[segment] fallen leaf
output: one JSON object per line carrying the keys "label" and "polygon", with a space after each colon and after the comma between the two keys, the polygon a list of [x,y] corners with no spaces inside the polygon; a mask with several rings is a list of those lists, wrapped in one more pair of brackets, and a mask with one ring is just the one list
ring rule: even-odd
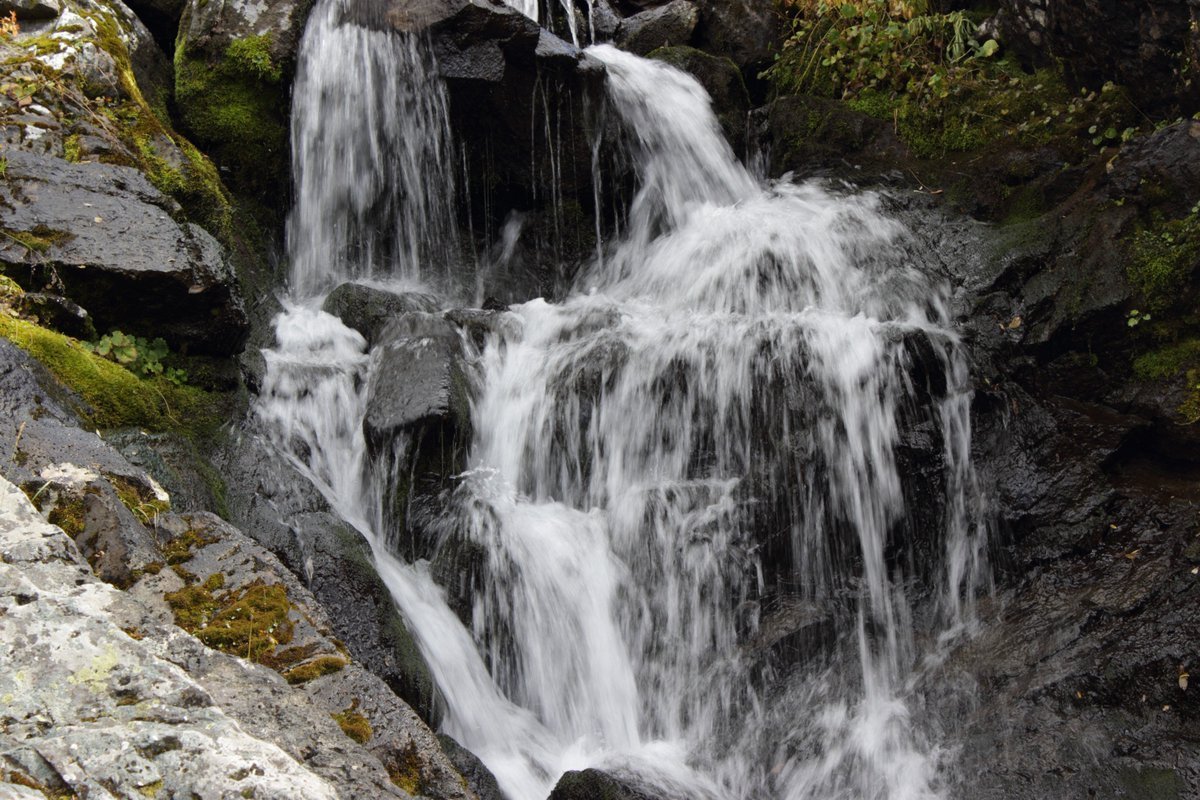
{"label": "fallen leaf", "polygon": [[1136,559],[1140,553],[1140,548],[1134,550],[1124,554],[1125,558],[1132,561]]}
{"label": "fallen leaf", "polygon": [[1007,327],[1010,331],[1018,328],[1022,325],[1023,321],[1022,316],[1016,316],[1008,323]]}

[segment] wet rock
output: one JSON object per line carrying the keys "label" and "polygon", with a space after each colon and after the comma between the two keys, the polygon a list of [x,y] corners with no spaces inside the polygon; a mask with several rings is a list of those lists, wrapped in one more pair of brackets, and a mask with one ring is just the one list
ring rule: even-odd
{"label": "wet rock", "polygon": [[564,773],[549,796],[548,800],[657,800],[653,795],[645,793],[631,783],[607,772],[591,768],[580,771],[571,771]]}
{"label": "wet rock", "polygon": [[363,537],[330,514],[308,514],[296,521],[297,534],[304,553],[304,575],[307,585],[330,615],[334,632],[356,661],[380,678],[425,720],[435,726],[440,722],[442,709],[432,676],[412,636],[397,611],[390,592],[376,570],[370,547]]}
{"label": "wet rock", "polygon": [[218,243],[200,227],[171,219],[175,206],[134,169],[103,164],[76,164],[23,152],[8,154],[7,178],[0,192],[0,225],[15,233],[0,244],[0,261],[11,276],[31,290],[48,283],[90,313],[98,328],[166,339],[173,348],[199,353],[228,354],[238,351],[246,337],[246,316],[236,281]]}
{"label": "wet rock", "polygon": [[40,325],[81,340],[94,340],[98,335],[91,317],[85,309],[68,299],[55,294],[40,292],[26,292],[18,300],[17,307],[20,312],[37,320]]}
{"label": "wet rock", "polygon": [[402,432],[410,431],[428,420],[442,420],[448,432],[470,429],[469,400],[459,335],[454,325],[438,316],[425,314],[406,314],[391,321],[384,330],[379,341],[380,357],[368,400],[364,428],[373,447],[378,451],[385,449]]}
{"label": "wet rock", "polygon": [[460,334],[452,323],[438,315],[407,314],[390,322],[383,332],[377,350],[380,354],[369,393],[363,426],[370,451],[385,464],[385,473],[391,476],[388,488],[391,537],[406,559],[428,554],[433,542],[432,527],[444,513],[439,498],[454,485],[454,477],[462,472],[471,435],[469,390]]}
{"label": "wet rock", "polygon": [[334,633],[354,659],[381,678],[401,697],[413,706],[429,724],[437,725],[439,709],[429,670],[374,565],[369,548],[363,537],[333,516],[318,490],[263,441],[249,435],[233,443],[219,465],[227,477],[230,517],[252,537],[282,559],[302,579],[330,614]]}
{"label": "wet rock", "polygon": [[1126,2],[1105,2],[1101,0],[1004,0],[995,22],[1006,47],[1031,65],[1061,64],[1073,86],[1095,90],[1109,80],[1128,88],[1142,110],[1153,113],[1175,108],[1195,108],[1200,87],[1186,77],[1200,59],[1200,33],[1195,26],[1196,6],[1186,0],[1130,0]]}
{"label": "wet rock", "polygon": [[399,293],[363,284],[347,283],[339,286],[329,293],[322,306],[323,310],[340,318],[344,324],[362,334],[370,346],[376,341],[382,329],[391,318],[409,312],[435,312],[439,303],[433,295],[414,292]]}
{"label": "wet rock", "polygon": [[603,68],[598,62],[503,3],[480,0],[438,0],[429,3],[399,0],[382,5],[358,3],[350,13],[365,24],[429,35],[448,94],[451,128],[465,160],[464,172],[471,176],[468,198],[473,230],[480,232],[479,250],[490,250],[509,213],[516,209],[537,222],[525,227],[525,239],[534,255],[526,269],[491,269],[484,277],[484,291],[507,302],[525,301],[553,289],[564,270],[595,251],[595,226],[589,212],[595,204],[592,182],[592,110],[602,90]]}
{"label": "wet rock", "polygon": [[767,90],[766,82],[757,76],[772,63],[782,41],[783,33],[782,19],[776,5],[766,0],[697,0],[699,18],[693,41],[694,46],[711,54],[728,58],[741,69],[752,98],[758,103],[765,101]]}
{"label": "wet rock", "polygon": [[640,55],[646,55],[655,49],[688,44],[698,21],[697,7],[689,0],[673,0],[668,4],[647,10],[621,20],[616,33],[616,43],[622,48]]}
{"label": "wet rock", "polygon": [[648,57],[662,61],[691,74],[699,81],[712,99],[713,106],[727,138],[736,153],[744,153],[746,145],[747,117],[750,109],[750,100],[741,73],[730,59],[712,55],[691,47],[680,46],[655,49]]}
{"label": "wet rock", "polygon": [[494,776],[478,758],[448,735],[441,734],[437,737],[443,751],[466,781],[468,786],[480,800],[504,800],[504,797]]}

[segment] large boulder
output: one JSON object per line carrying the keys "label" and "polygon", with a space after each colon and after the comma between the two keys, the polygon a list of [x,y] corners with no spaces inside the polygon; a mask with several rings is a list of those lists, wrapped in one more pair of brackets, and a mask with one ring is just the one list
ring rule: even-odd
{"label": "large boulder", "polygon": [[[176,665],[168,655],[173,641],[188,637],[176,628],[157,626],[143,608],[93,576],[72,542],[57,528],[45,522],[18,489],[0,479],[0,608],[0,691],[6,699],[4,773],[51,794],[157,796],[193,795],[238,796],[244,791],[267,798],[338,798],[334,785],[303,766],[277,746],[252,735],[214,702],[208,690]],[[114,741],[127,741],[132,747],[113,748]]]}
{"label": "large boulder", "polygon": [[696,5],[688,0],[674,0],[667,4],[647,10],[621,20],[616,31],[616,44],[622,48],[640,55],[646,55],[655,49],[688,44],[697,25],[698,15]]}
{"label": "large boulder", "polygon": [[752,97],[759,103],[765,99],[768,86],[757,76],[772,63],[782,41],[784,33],[781,14],[777,5],[769,0],[698,0],[699,20],[692,44],[705,52],[729,58],[741,69]]}
{"label": "large boulder", "polygon": [[74,164],[58,158],[17,151],[7,154],[6,180],[0,188],[0,224],[7,234],[0,243],[0,262],[5,272],[29,290],[50,287],[87,310],[101,331],[116,329],[150,338],[162,336],[174,348],[196,353],[229,354],[239,350],[247,334],[246,316],[235,277],[215,239],[200,227],[171,218],[177,207],[134,168],[98,164]]}
{"label": "large boulder", "polygon": [[429,556],[433,542],[433,527],[443,513],[443,497],[465,467],[466,452],[471,439],[470,395],[462,338],[456,325],[438,315],[413,313],[396,318],[384,329],[377,347],[378,363],[372,377],[363,425],[369,448],[389,479],[390,538],[406,558]]}
{"label": "large boulder", "polygon": [[1194,109],[1200,100],[1200,84],[1193,78],[1200,65],[1200,6],[1191,0],[1004,0],[995,23],[1007,47],[1032,65],[1061,64],[1073,86],[1096,90],[1108,80],[1129,88],[1140,110],[1154,114]]}

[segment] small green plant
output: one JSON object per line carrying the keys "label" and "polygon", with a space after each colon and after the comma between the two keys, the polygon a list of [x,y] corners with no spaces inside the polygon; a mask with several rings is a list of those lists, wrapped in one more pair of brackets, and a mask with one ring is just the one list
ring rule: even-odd
{"label": "small green plant", "polygon": [[1149,322],[1152,318],[1150,313],[1141,311],[1137,309],[1129,310],[1126,320],[1127,326],[1131,328],[1135,327],[1144,322]]}
{"label": "small green plant", "polygon": [[164,366],[163,359],[168,357],[170,352],[166,342],[160,337],[150,340],[140,337],[131,336],[116,329],[93,343],[82,343],[84,349],[123,366],[132,372],[142,377],[161,376],[176,386],[183,385],[187,379],[187,374],[184,370]]}

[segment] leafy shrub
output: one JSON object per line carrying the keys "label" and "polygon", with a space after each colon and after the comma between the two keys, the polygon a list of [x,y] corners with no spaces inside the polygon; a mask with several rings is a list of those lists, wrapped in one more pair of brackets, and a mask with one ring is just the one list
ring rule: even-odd
{"label": "leafy shrub", "polygon": [[161,376],[174,385],[183,385],[187,379],[187,373],[183,370],[171,367],[165,367],[161,362],[171,354],[165,341],[160,336],[152,340],[128,335],[118,330],[114,330],[94,343],[81,343],[86,350],[123,366],[135,374],[144,377]]}

